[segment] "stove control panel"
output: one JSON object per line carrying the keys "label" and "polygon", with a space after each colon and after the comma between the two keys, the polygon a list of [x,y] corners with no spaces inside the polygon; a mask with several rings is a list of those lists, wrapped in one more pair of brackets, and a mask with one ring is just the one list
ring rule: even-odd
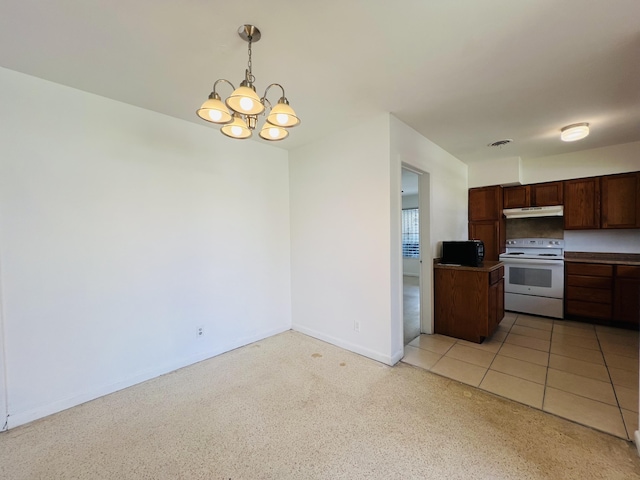
{"label": "stove control panel", "polygon": [[552,239],[530,238],[525,239],[510,239],[506,241],[506,245],[511,247],[534,248],[564,248],[564,239]]}

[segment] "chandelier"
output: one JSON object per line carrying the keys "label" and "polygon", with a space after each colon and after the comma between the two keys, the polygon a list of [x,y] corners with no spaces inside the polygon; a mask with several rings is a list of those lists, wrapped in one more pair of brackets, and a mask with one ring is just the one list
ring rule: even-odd
{"label": "chandelier", "polygon": [[[261,98],[257,96],[254,84],[255,78],[252,73],[252,43],[259,41],[261,37],[261,31],[253,25],[243,25],[238,30],[239,37],[248,42],[248,63],[245,72],[245,78],[236,89],[232,83],[225,79],[218,79],[213,86],[213,90],[208,98],[196,112],[199,117],[206,121],[222,125],[221,132],[228,137],[239,139],[245,139],[250,137],[258,122],[258,116],[264,113],[267,105],[269,109],[265,122],[258,136],[269,141],[277,141],[286,138],[289,134],[288,129],[299,124],[300,120],[290,106],[282,86],[276,83],[270,84]],[[216,90],[219,83],[225,83],[231,86],[233,91],[223,104]],[[267,99],[267,94],[272,87],[277,87],[281,89],[282,95],[274,107]]]}

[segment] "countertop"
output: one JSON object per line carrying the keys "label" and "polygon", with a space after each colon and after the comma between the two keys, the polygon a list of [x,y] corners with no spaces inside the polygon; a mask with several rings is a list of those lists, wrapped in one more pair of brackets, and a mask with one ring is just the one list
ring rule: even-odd
{"label": "countertop", "polygon": [[485,261],[476,267],[450,264],[443,264],[439,263],[439,259],[434,259],[434,268],[449,269],[462,270],[477,271],[486,272],[490,272],[497,269],[502,266],[503,266],[503,262],[497,261]]}
{"label": "countertop", "polygon": [[640,254],[622,253],[606,253],[584,252],[570,252],[564,251],[564,258],[565,262],[595,263],[604,264],[615,264],[640,266]]}

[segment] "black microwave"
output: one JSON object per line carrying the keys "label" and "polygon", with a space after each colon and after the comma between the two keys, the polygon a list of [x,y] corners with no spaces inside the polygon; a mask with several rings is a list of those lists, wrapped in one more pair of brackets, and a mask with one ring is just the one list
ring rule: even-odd
{"label": "black microwave", "polygon": [[467,241],[442,241],[442,253],[440,263],[445,264],[451,264],[469,266],[478,266],[483,262],[484,256],[484,243],[480,240],[471,240]]}

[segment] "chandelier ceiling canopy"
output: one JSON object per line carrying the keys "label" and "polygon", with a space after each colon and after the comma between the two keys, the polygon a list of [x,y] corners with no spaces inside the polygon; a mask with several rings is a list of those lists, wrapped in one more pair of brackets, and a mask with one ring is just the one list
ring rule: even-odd
{"label": "chandelier ceiling canopy", "polygon": [[[252,25],[243,25],[238,30],[239,37],[248,42],[248,62],[244,79],[237,88],[229,81],[225,79],[219,79],[214,83],[212,91],[208,98],[196,112],[199,117],[208,122],[222,125],[221,132],[228,137],[239,139],[245,139],[250,137],[258,122],[258,116],[264,114],[267,106],[269,110],[264,124],[260,131],[259,136],[267,141],[277,141],[286,138],[289,134],[288,129],[299,124],[300,120],[289,104],[284,89],[280,84],[274,83],[268,85],[262,97],[258,96],[254,86],[255,78],[252,73],[252,44],[260,40],[261,36],[260,30]],[[216,89],[219,83],[228,84],[233,90],[231,94],[223,103]],[[280,88],[282,95],[273,107],[266,96],[272,87]]]}

